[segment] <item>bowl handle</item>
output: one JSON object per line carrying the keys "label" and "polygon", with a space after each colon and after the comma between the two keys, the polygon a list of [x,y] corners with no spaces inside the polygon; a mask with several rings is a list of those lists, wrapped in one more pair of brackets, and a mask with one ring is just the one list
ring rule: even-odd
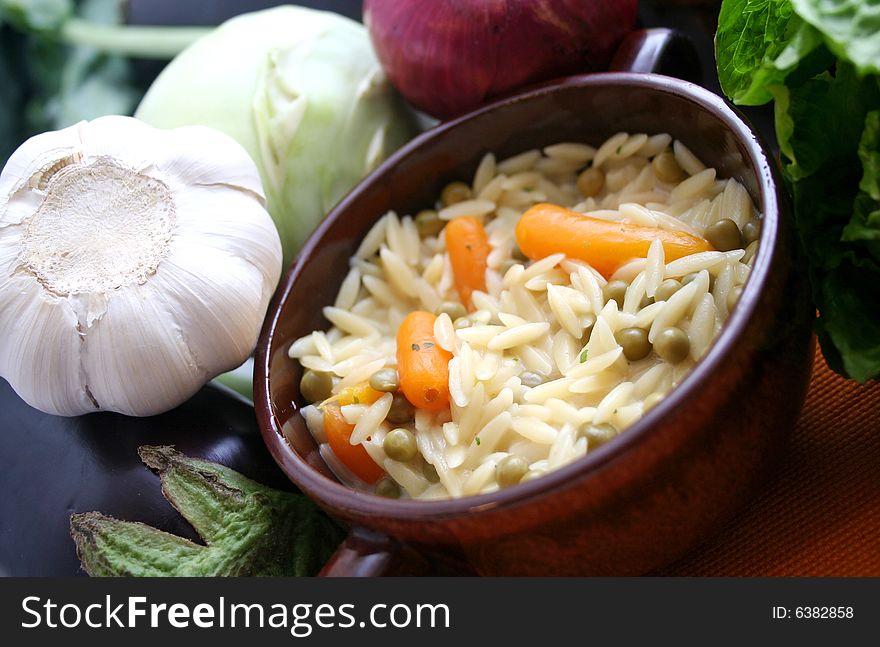
{"label": "bowl handle", "polygon": [[654,73],[672,76],[699,84],[703,81],[699,58],[692,42],[680,32],[666,28],[651,28],[632,31],[621,43],[609,67],[609,71],[621,71],[641,73]]}
{"label": "bowl handle", "polygon": [[387,575],[422,575],[427,573],[429,569],[428,562],[417,552],[382,534],[360,527],[354,527],[329,559],[318,575],[324,577],[373,577]]}

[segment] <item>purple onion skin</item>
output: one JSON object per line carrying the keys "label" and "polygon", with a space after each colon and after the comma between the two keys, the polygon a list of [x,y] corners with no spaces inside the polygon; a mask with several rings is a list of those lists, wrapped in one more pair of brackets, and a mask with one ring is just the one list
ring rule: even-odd
{"label": "purple onion skin", "polygon": [[620,41],[635,27],[638,0],[430,0],[364,0],[364,20],[378,57],[390,81],[412,105],[430,115],[443,119],[454,117],[480,105],[489,99],[524,85],[568,74],[603,70],[607,67]]}

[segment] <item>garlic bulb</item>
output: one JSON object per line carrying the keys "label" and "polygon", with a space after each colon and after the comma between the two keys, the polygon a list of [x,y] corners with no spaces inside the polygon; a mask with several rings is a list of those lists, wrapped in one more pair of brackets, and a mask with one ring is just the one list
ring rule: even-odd
{"label": "garlic bulb", "polygon": [[104,117],[29,139],[11,157],[0,175],[0,373],[24,400],[42,411],[67,416],[106,409],[131,415],[153,415],[185,401],[212,377],[241,363],[252,353],[269,300],[282,271],[279,235],[267,211],[257,168],[244,149],[226,134],[197,125],[163,132],[130,117]]}

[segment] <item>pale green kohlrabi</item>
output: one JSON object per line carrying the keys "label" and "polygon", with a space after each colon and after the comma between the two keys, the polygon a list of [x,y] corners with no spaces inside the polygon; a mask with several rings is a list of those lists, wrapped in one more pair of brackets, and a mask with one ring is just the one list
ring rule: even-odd
{"label": "pale green kohlrabi", "polygon": [[336,14],[289,5],[234,17],[180,53],[158,77],[137,109],[135,116],[162,129],[192,124],[211,126],[229,134],[244,146],[257,163],[268,199],[268,207],[281,235],[286,266],[324,215],[355,183],[416,132],[413,116],[385,79],[363,26]]}

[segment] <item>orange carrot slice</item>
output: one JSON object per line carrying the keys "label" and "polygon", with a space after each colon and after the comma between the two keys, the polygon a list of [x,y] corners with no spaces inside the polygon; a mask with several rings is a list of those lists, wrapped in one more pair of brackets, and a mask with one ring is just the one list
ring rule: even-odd
{"label": "orange carrot slice", "polygon": [[436,318],[433,314],[423,311],[414,311],[409,314],[402,323],[397,334],[397,350],[398,372],[401,389],[411,404],[418,408],[433,411],[441,410],[449,405],[449,391],[448,387],[449,375],[448,363],[452,357],[450,353],[437,345],[434,336],[434,323]]}
{"label": "orange carrot slice", "polygon": [[555,253],[564,253],[567,257],[585,261],[607,278],[619,267],[633,258],[645,258],[653,240],[660,239],[667,262],[692,254],[714,249],[710,243],[703,239],[682,231],[671,231],[653,227],[607,221],[589,217],[559,206],[544,203],[533,206],[523,214],[516,228],[516,242],[525,256],[535,261]]}
{"label": "orange carrot slice", "polygon": [[373,484],[385,475],[385,471],[376,464],[361,444],[354,445],[350,444],[350,437],[354,427],[346,421],[341,411],[339,402],[331,402],[322,407],[323,414],[324,430],[331,448],[338,459],[359,478],[369,484]]}
{"label": "orange carrot slice", "polygon": [[470,312],[473,308],[471,297],[474,290],[486,291],[486,273],[488,256],[490,252],[488,237],[482,224],[478,219],[470,216],[464,216],[452,220],[445,226],[445,237],[456,287],[462,302]]}

